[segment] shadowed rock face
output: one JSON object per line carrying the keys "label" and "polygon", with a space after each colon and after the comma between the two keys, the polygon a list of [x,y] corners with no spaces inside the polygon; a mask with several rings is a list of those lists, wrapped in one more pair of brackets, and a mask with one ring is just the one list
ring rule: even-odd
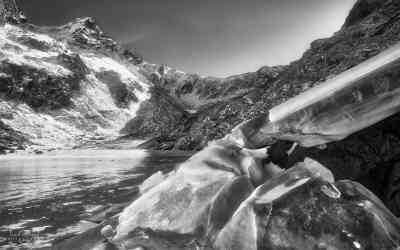
{"label": "shadowed rock face", "polygon": [[72,103],[72,95],[80,90],[79,82],[81,79],[75,75],[69,75],[61,77],[52,76],[43,71],[33,68],[27,66],[23,67],[11,63],[3,62],[0,66],[1,71],[4,73],[0,78],[0,92],[5,98],[24,102],[35,109],[44,108],[57,109],[70,106]]}
{"label": "shadowed rock face", "polygon": [[144,139],[154,136],[159,138],[159,140],[147,141],[148,145],[156,145],[163,149],[170,149],[174,145],[167,139],[172,130],[177,129],[176,122],[188,119],[189,115],[179,103],[167,94],[166,94],[162,88],[156,86],[150,89],[151,97],[150,99],[141,104],[139,111],[137,113],[135,118],[129,121],[121,131],[123,134],[127,134],[130,137]]}
{"label": "shadowed rock face", "polygon": [[24,149],[27,144],[28,146],[29,142],[24,136],[24,135],[15,131],[10,127],[0,121],[0,154],[2,154],[8,152],[13,151],[16,149]]}
{"label": "shadowed rock face", "polygon": [[384,5],[387,0],[358,0],[354,6],[346,19],[344,26],[344,27],[348,27],[352,25],[357,23]]}

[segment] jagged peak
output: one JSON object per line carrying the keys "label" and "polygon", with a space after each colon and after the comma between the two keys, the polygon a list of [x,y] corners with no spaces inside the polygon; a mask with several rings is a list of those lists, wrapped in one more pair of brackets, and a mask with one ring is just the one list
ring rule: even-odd
{"label": "jagged peak", "polygon": [[26,16],[23,13],[19,7],[16,1],[17,0],[0,0],[0,24],[8,23],[12,23],[16,24],[26,22],[27,20]]}
{"label": "jagged peak", "polygon": [[93,34],[95,33],[99,35],[104,35],[104,33],[103,31],[97,23],[94,17],[83,17],[82,18],[78,18],[71,22],[70,22],[63,27],[69,27],[72,33],[77,31],[88,30]]}

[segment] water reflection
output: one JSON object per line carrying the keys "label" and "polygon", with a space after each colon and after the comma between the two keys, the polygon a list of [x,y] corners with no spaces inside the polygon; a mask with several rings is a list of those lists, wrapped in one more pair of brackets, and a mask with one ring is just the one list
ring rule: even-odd
{"label": "water reflection", "polygon": [[0,206],[11,205],[19,205],[35,199],[43,199],[51,196],[74,192],[83,189],[95,188],[101,185],[116,183],[132,177],[128,174],[123,173],[140,164],[147,154],[145,151],[137,150],[85,150],[83,151],[70,151],[54,152],[44,155],[9,155],[0,158]]}
{"label": "water reflection", "polygon": [[[163,157],[154,158],[149,161],[146,157],[150,154],[141,150],[81,150],[77,151],[63,151],[47,153],[42,155],[8,155],[0,157],[0,249],[6,249],[12,246],[18,246],[18,249],[28,249],[45,246],[52,242],[70,237],[93,226],[107,217],[119,212],[138,195],[138,185],[146,178],[163,165]],[[174,159],[171,161],[167,160],[170,170],[179,160]],[[41,237],[14,237],[20,233],[39,236]]]}

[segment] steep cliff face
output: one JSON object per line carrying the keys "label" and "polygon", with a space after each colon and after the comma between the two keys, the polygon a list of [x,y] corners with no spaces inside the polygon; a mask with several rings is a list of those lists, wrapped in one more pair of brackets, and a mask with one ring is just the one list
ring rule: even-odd
{"label": "steep cliff face", "polygon": [[356,24],[378,9],[382,7],[389,0],[358,0],[353,7],[345,21],[344,26],[344,27],[348,27],[354,24]]}

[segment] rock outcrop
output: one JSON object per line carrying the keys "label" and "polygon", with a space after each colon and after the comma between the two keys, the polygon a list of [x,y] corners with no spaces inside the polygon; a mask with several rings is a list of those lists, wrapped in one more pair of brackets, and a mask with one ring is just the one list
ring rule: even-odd
{"label": "rock outcrop", "polygon": [[191,115],[173,98],[166,93],[165,90],[157,86],[153,86],[149,91],[151,98],[142,103],[134,119],[130,120],[124,127],[121,132],[129,134],[128,138],[141,139],[146,139],[150,137],[158,138],[158,140],[151,140],[147,142],[148,147],[159,147],[162,149],[170,149],[173,145],[168,139],[172,131],[176,130],[177,121],[187,120]]}
{"label": "rock outcrop", "polygon": [[29,141],[25,138],[23,134],[17,132],[2,122],[0,122],[0,154],[2,154],[12,152],[18,149],[20,150],[25,148],[28,144],[29,146]]}

